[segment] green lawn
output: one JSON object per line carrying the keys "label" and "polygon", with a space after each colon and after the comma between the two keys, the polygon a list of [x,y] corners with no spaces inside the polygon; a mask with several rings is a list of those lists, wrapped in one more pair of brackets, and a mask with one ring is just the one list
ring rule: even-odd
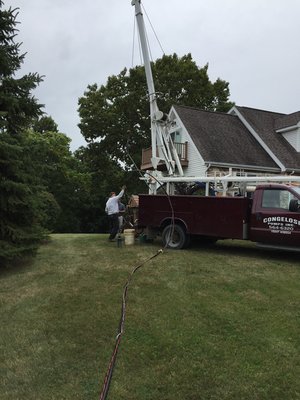
{"label": "green lawn", "polygon": [[[300,399],[300,265],[299,254],[273,252],[256,249],[253,245],[232,241],[218,243],[213,247],[195,247],[180,251],[165,251],[136,272],[129,289],[125,329],[109,393],[108,399],[149,400],[189,399],[219,400],[271,400]],[[66,234],[52,236],[52,240],[41,248],[35,260],[23,266],[0,270],[0,400],[25,400],[98,399],[115,341],[120,315],[123,287],[132,269],[159,249],[160,244],[139,244],[118,248],[115,243],[107,243],[107,235],[84,235]]]}

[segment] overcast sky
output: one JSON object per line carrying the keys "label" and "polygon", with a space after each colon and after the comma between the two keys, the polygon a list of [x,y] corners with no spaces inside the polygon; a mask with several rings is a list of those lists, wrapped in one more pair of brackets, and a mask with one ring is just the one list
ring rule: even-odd
{"label": "overcast sky", "polygon": [[[286,113],[291,113],[300,110],[300,53],[299,49],[300,27],[300,0],[294,0],[162,0],[143,0],[143,6],[166,54],[176,53],[181,56],[190,52],[199,67],[209,63],[209,77],[213,82],[219,77],[229,82],[231,95],[230,100],[239,105]],[[85,142],[77,126],[79,119],[77,110],[79,97],[81,97],[89,84],[105,84],[109,75],[117,74],[125,67],[132,68],[132,61],[134,10],[130,0],[87,0],[83,1],[69,0],[4,0],[4,8],[11,6],[20,8],[18,18],[20,31],[17,40],[23,42],[21,50],[27,53],[21,73],[36,72],[45,76],[44,81],[34,93],[40,102],[45,105],[45,110],[57,123],[60,131],[66,133],[72,140],[71,149],[75,150]],[[148,23],[147,17],[144,13],[145,21],[150,41],[153,60],[161,57],[162,53]],[[136,47],[133,65],[141,63]]]}

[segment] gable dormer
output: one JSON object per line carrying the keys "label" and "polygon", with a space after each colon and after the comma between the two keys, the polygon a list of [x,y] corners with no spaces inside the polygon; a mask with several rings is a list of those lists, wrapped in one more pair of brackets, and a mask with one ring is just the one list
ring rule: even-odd
{"label": "gable dormer", "polygon": [[292,114],[286,115],[275,120],[275,127],[276,133],[280,134],[295,148],[297,152],[300,152],[300,111],[299,111]]}

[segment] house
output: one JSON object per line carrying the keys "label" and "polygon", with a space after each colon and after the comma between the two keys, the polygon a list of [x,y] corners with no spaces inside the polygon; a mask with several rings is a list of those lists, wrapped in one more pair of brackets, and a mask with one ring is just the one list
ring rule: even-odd
{"label": "house", "polygon": [[[300,175],[300,111],[292,114],[284,114],[245,107],[235,106],[227,113],[205,111],[196,108],[183,106],[173,106],[169,114],[172,124],[171,134],[181,162],[185,176],[221,176],[230,173],[242,176],[256,175],[291,174]],[[151,149],[143,150],[142,170],[151,169],[150,157]],[[161,169],[164,169],[164,165],[160,164]]]}

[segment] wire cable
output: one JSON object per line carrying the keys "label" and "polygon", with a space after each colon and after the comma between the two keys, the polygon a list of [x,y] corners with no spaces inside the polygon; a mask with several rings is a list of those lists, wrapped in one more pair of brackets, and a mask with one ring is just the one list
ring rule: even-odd
{"label": "wire cable", "polygon": [[[165,54],[164,50],[156,32],[143,4],[141,2],[141,5],[142,9],[146,16],[149,24],[155,37],[158,44],[163,55]],[[134,44],[135,40],[136,24],[136,19],[134,15],[134,21],[133,36],[132,55],[132,60],[131,64],[133,69],[134,59]],[[145,31],[146,38],[148,50],[149,51],[150,59],[153,61],[150,44],[149,41],[147,31]],[[138,43],[140,59],[140,63],[143,64],[141,46],[140,40],[138,37]]]}
{"label": "wire cable", "polygon": [[153,26],[144,6],[142,2],[141,4],[142,8],[146,16],[149,23],[154,34],[156,39],[163,54],[164,55],[165,53],[160,41]]}
{"label": "wire cable", "polygon": [[134,55],[135,47],[134,49],[135,40],[136,24],[136,19],[134,15],[133,31],[133,35],[132,50],[132,54],[131,67],[133,68],[134,59]]}

